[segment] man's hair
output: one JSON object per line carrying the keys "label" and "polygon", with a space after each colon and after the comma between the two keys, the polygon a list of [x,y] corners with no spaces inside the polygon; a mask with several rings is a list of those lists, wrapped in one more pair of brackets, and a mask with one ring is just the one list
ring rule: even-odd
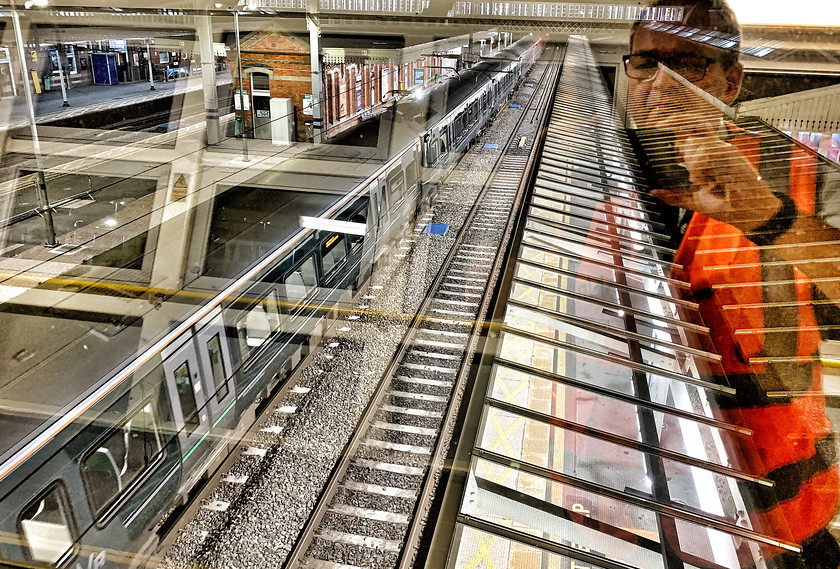
{"label": "man's hair", "polygon": [[[718,59],[725,67],[729,67],[738,61],[740,52],[740,38],[741,30],[734,12],[725,0],[655,0],[648,6],[652,9],[640,12],[641,17],[632,24],[630,44],[632,49],[633,40],[637,31],[641,27],[650,27],[656,24],[669,23],[690,28],[698,28],[700,32],[686,39],[706,45],[721,50],[722,54]],[[664,17],[657,19],[659,12],[655,8],[684,8],[681,21],[676,21]],[[703,32],[719,32],[715,38],[707,38]],[[710,43],[710,39],[719,40],[725,45],[717,45]],[[668,11],[669,17],[673,16],[674,11]],[[667,34],[665,30],[657,30]]]}

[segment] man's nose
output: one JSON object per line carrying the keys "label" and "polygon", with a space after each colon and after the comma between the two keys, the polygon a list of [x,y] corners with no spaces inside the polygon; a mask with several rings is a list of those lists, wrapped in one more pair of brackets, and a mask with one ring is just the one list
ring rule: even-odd
{"label": "man's nose", "polygon": [[670,88],[675,86],[677,83],[660,65],[657,69],[653,77],[649,80],[652,88],[661,90]]}

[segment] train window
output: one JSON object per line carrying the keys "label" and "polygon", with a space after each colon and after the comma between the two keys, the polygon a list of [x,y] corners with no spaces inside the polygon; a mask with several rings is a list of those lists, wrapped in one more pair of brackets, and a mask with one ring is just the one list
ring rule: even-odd
{"label": "train window", "polygon": [[322,257],[324,274],[327,275],[338,265],[343,261],[346,256],[346,252],[344,238],[338,235],[332,235],[324,244],[323,253]]}
{"label": "train window", "polygon": [[243,356],[247,355],[252,349],[260,346],[267,340],[271,333],[271,326],[268,315],[265,309],[262,305],[258,304],[249,309],[246,314],[237,321],[236,327]]}
{"label": "train window", "polygon": [[186,434],[190,435],[199,424],[199,420],[195,395],[195,389],[200,389],[200,384],[196,383],[194,388],[193,386],[188,362],[185,362],[175,370],[174,375],[175,383],[184,419]]}
{"label": "train window", "polygon": [[76,532],[71,520],[69,503],[67,498],[66,491],[62,485],[56,483],[44,495],[37,499],[23,510],[19,519],[20,530],[24,537],[29,556],[33,561],[50,564],[55,564],[69,553],[76,539]]}
{"label": "train window", "polygon": [[[355,249],[362,244],[364,240],[364,236],[360,235],[356,235],[348,234],[347,236],[349,245],[351,250]],[[355,223],[366,224],[366,210],[362,209],[355,214],[350,218],[350,221]]]}
{"label": "train window", "polygon": [[273,288],[266,298],[266,308],[270,326],[272,330],[277,330],[280,324],[281,319],[280,316],[280,305],[277,291]]}
{"label": "train window", "polygon": [[416,160],[412,160],[406,165],[405,170],[405,178],[407,186],[411,186],[415,184],[418,178],[418,173],[417,164]]}
{"label": "train window", "polygon": [[317,285],[317,276],[314,257],[310,256],[294,271],[285,278],[285,288],[286,296],[289,301],[296,302],[302,301]]}
{"label": "train window", "polygon": [[217,401],[221,402],[229,394],[229,387],[225,376],[223,356],[221,349],[220,334],[215,334],[207,343],[208,356],[210,363]]}
{"label": "train window", "polygon": [[428,164],[435,164],[437,157],[437,150],[435,142],[432,140],[428,140],[426,147],[426,157]]}
{"label": "train window", "polygon": [[[82,461],[82,475],[94,515],[98,514],[153,465],[154,459],[162,450],[161,437],[155,416],[153,403],[149,402],[113,432],[91,453]],[[188,389],[191,396],[186,401],[195,407],[195,399],[191,385]],[[184,368],[188,378],[188,367],[186,363],[178,369]],[[197,424],[197,413],[193,412],[192,416]],[[179,397],[184,400],[179,386]],[[180,374],[176,370],[176,378]],[[183,415],[187,415],[186,408]]]}
{"label": "train window", "polygon": [[404,193],[404,184],[403,173],[401,169],[398,168],[388,175],[387,187],[391,198],[391,203],[397,203]]}

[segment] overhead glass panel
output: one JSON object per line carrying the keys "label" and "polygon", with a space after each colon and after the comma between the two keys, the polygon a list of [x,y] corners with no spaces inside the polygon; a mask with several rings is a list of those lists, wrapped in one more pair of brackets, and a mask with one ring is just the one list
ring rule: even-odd
{"label": "overhead glass panel", "polygon": [[[702,349],[680,344],[679,337],[673,337],[656,325],[647,324],[643,319],[638,320],[627,313],[604,309],[603,305],[573,298],[568,295],[556,295],[555,307],[543,303],[540,307],[529,308],[522,302],[512,297],[507,312],[506,324],[512,328],[520,329],[554,339],[562,339],[571,341],[567,334],[584,342],[573,341],[577,346],[595,338],[588,335],[593,334],[607,338],[619,343],[638,342],[648,349],[668,353],[681,358],[699,358],[703,360],[716,362],[720,360],[720,356]],[[527,299],[541,292],[523,283],[514,282],[513,294],[522,293]],[[535,330],[528,322],[541,324]],[[551,293],[546,293],[545,301],[549,301],[552,297]],[[698,339],[692,335],[692,342],[697,343]],[[705,368],[705,363],[700,363],[701,368]],[[569,327],[574,327],[575,331],[571,332]]]}
{"label": "overhead glass panel", "polygon": [[[596,103],[579,97],[581,86],[600,82],[599,73],[574,59],[558,89],[555,115],[577,117],[552,121],[541,166],[518,240],[517,258],[509,277],[506,303],[497,312],[499,330],[471,458],[458,523],[458,554],[449,558],[452,568],[486,561],[509,567],[549,566],[629,568],[743,568],[798,549],[765,508],[779,502],[773,482],[755,470],[756,444],[750,431],[731,410],[735,391],[729,384],[699,308],[677,264],[665,228],[635,176],[639,169],[628,152],[629,142]],[[577,54],[587,59],[588,47]]]}
{"label": "overhead glass panel", "polygon": [[581,241],[592,241],[597,244],[605,246],[617,246],[623,250],[629,250],[640,256],[651,257],[664,253],[673,253],[673,250],[650,243],[640,243],[628,235],[619,235],[598,231],[593,228],[588,230],[559,224],[545,223],[535,219],[526,220],[525,228],[539,235],[544,235],[560,237]]}
{"label": "overhead glass panel", "polygon": [[[498,363],[493,367],[488,395],[494,406],[503,406],[518,414],[538,413],[550,418],[558,418],[578,425],[640,442],[646,442],[694,458],[738,470],[746,466],[739,454],[732,449],[749,444],[749,434],[717,417],[708,402],[708,394],[691,386],[674,386],[664,402],[643,401],[632,394],[623,398],[617,390],[604,389],[596,385],[588,385],[559,374],[538,374]],[[655,441],[644,441],[639,421],[642,413],[651,413],[660,433]]]}
{"label": "overhead glass panel", "polygon": [[553,178],[555,175],[563,177],[570,176],[580,180],[598,183],[605,181],[619,181],[632,184],[633,180],[632,176],[618,174],[604,170],[591,170],[578,167],[567,167],[560,165],[550,165],[544,164],[540,170],[542,175],[549,179]]}
{"label": "overhead glass panel", "polygon": [[[740,569],[745,560],[757,561],[763,557],[781,553],[785,549],[765,543],[760,536],[734,536],[717,528],[701,525],[642,506],[635,500],[622,500],[606,496],[497,461],[477,458],[471,463],[467,487],[468,500],[463,502],[459,519],[464,526],[484,530],[499,538],[527,543],[557,552],[564,550],[581,561],[577,565],[598,567],[598,557],[605,567],[630,567],[644,569],[667,567],[663,559],[663,552],[670,549],[685,567],[706,567],[711,559],[715,566],[730,569]],[[597,558],[583,557],[585,553]]]}
{"label": "overhead glass panel", "polygon": [[666,285],[672,285],[679,289],[685,289],[687,285],[671,278],[657,275],[650,271],[650,267],[642,267],[649,270],[629,270],[622,266],[616,265],[600,259],[594,255],[588,258],[584,258],[562,251],[558,251],[545,247],[538,248],[524,244],[520,250],[520,258],[530,263],[535,263],[543,265],[552,270],[582,272],[588,276],[621,284],[643,292],[647,290],[654,291],[666,291]]}

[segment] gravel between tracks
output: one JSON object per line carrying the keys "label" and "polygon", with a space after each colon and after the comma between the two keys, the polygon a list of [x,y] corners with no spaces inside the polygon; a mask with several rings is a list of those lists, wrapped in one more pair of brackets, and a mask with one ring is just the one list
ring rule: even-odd
{"label": "gravel between tracks", "polygon": [[[243,456],[232,467],[229,474],[249,476],[244,485],[221,481],[207,498],[231,503],[224,512],[203,509],[186,525],[159,563],[160,568],[221,567],[232,569],[281,567],[314,505],[383,372],[395,355],[412,315],[417,311],[466,217],[501,150],[487,150],[477,143],[439,192],[431,217],[420,221],[450,224],[449,235],[409,234],[405,238],[413,241],[408,257],[393,257],[375,271],[366,294],[374,297],[360,300],[369,307],[358,311],[359,319],[347,319],[334,328],[314,357],[314,363],[303,371],[298,384],[311,389],[306,393],[289,393],[289,401],[275,402],[278,409],[291,404],[298,408],[291,414],[277,410],[262,417],[263,427],[280,426],[282,433],[259,432],[252,444],[266,450],[265,457]],[[480,142],[502,142],[507,139],[520,115],[505,111],[487,129]],[[349,473],[355,480],[384,485],[406,486],[405,478],[388,472],[352,467]],[[463,333],[466,327],[435,322],[427,327]],[[515,96],[515,102],[526,102],[533,89],[525,86]],[[425,418],[400,419],[403,424],[430,426]],[[435,375],[411,369],[410,377],[431,377]],[[384,558],[382,566],[391,566]]]}

